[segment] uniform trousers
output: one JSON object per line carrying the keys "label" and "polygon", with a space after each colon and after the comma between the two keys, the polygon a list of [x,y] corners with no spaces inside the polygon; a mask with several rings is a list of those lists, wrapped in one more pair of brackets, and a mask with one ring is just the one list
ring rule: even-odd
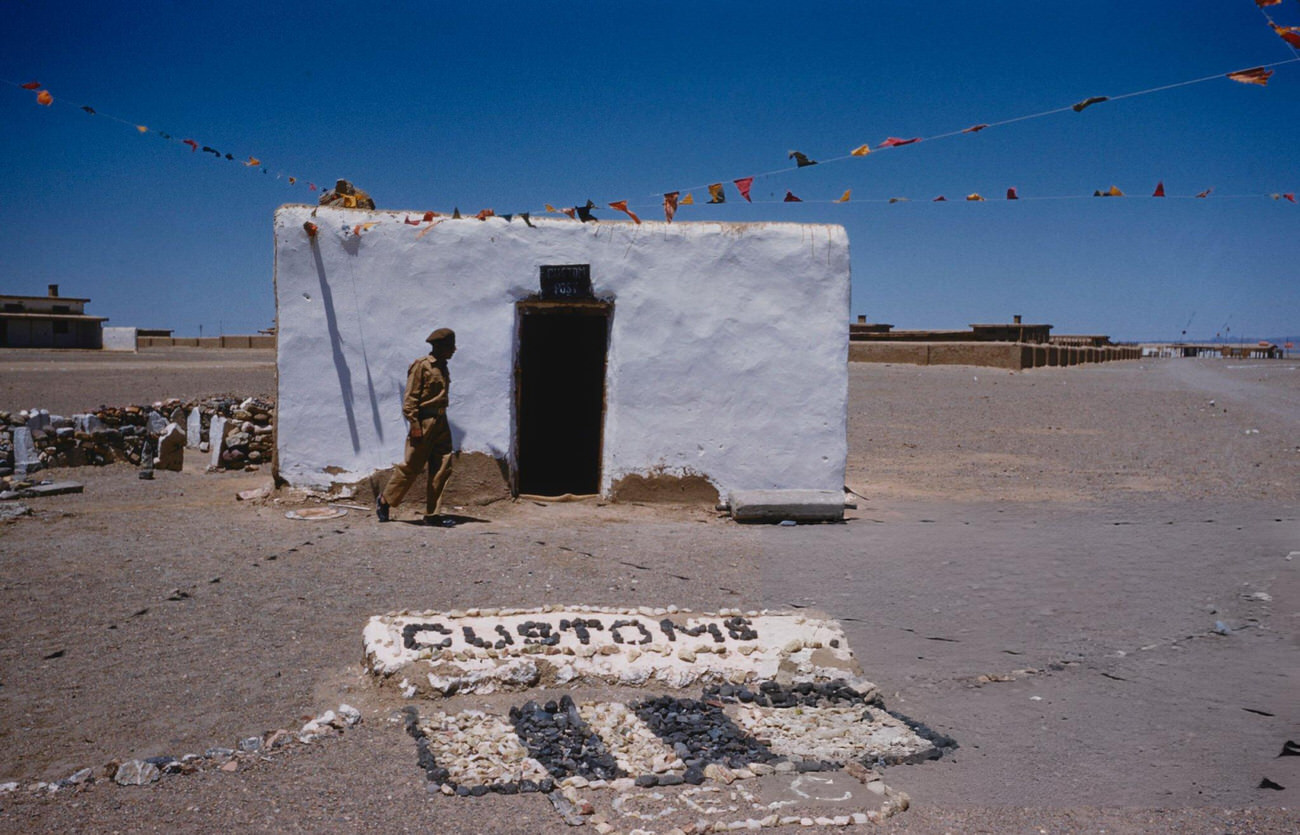
{"label": "uniform trousers", "polygon": [[431,516],[436,514],[440,498],[451,473],[453,453],[451,434],[445,418],[431,417],[421,420],[422,437],[413,440],[408,434],[405,445],[404,461],[395,467],[396,472],[383,491],[382,497],[389,506],[398,506],[421,472],[427,468],[426,515]]}

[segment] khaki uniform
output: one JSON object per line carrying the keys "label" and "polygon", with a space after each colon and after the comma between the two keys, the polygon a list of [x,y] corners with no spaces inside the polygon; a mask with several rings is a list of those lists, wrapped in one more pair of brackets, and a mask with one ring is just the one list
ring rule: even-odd
{"label": "khaki uniform", "polygon": [[446,363],[429,354],[417,360],[410,366],[403,405],[403,415],[411,426],[420,425],[422,436],[414,440],[407,434],[404,461],[395,467],[396,472],[383,491],[383,500],[391,506],[398,506],[420,472],[428,466],[426,515],[436,515],[439,501],[452,469],[452,442],[446,410],[448,404],[450,379]]}

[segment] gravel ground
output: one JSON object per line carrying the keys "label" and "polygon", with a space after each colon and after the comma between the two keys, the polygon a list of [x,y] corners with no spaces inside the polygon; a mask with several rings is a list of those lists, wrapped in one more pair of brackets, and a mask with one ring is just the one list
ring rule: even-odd
{"label": "gravel ground", "polygon": [[[863,498],[844,526],[736,527],[707,508],[631,504],[506,502],[462,511],[477,520],[446,531],[399,523],[380,526],[364,511],[322,523],[286,520],[296,497],[236,503],[234,493],[262,483],[264,474],[202,475],[200,461],[147,483],[125,466],[53,472],[86,483],[86,493],[30,501],[33,515],[0,525],[0,776],[25,786],[0,797],[0,831],[308,831],[554,832],[564,826],[539,796],[452,800],[428,794],[409,738],[390,719],[400,705],[360,674],[360,631],[367,616],[398,609],[571,603],[816,609],[840,619],[868,677],[880,685],[888,705],[956,739],[961,747],[938,762],[889,768],[885,781],[912,796],[913,807],[880,828],[889,832],[1293,832],[1300,758],[1277,758],[1283,742],[1300,736],[1300,582],[1288,553],[1300,550],[1300,374],[1294,363],[1173,360],[1009,373],[970,367],[850,366],[850,484]],[[274,395],[274,365],[268,352],[156,352],[122,356],[0,351],[0,408],[43,406],[55,411],[227,392]],[[234,773],[211,770],[132,789],[101,782],[45,798],[25,787],[116,759],[183,754],[300,723],[341,701],[358,706],[366,719],[343,736],[244,762]],[[1287,789],[1258,789],[1264,776]]]}

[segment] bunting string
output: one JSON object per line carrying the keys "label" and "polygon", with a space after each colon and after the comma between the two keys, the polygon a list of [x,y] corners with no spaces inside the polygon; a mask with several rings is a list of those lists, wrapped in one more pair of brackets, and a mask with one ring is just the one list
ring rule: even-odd
{"label": "bunting string", "polygon": [[[875,145],[861,144],[846,153],[816,161],[800,150],[789,150],[786,158],[795,164],[738,178],[729,178],[654,195],[655,203],[643,205],[650,208],[661,207],[668,222],[673,222],[679,207],[695,205],[694,192],[707,193],[709,205],[726,203],[726,182],[730,182],[745,202],[762,206],[775,203],[844,204],[851,201],[851,189],[834,200],[804,200],[788,189],[781,200],[753,200],[752,189],[756,180],[815,166],[864,158],[876,153],[919,143],[978,133],[990,129],[1069,112],[1080,113],[1097,105],[1163,92],[1225,78],[1244,84],[1266,86],[1278,67],[1300,62],[1300,26],[1280,26],[1265,8],[1281,4],[1281,0],[1253,0],[1266,22],[1292,53],[1291,59],[1114,95],[1091,96],[1069,105],[922,137],[903,138],[890,136]],[[315,192],[321,189],[313,182],[266,167],[258,156],[232,154],[190,138],[172,134],[59,97],[59,102],[186,148],[192,153],[200,153],[234,163]],[[1014,186],[1006,190],[1006,200],[1068,200],[1126,196],[1116,186],[1087,195],[1022,196]],[[545,203],[545,213],[558,214],[580,222],[596,221],[597,203],[587,199],[585,205],[560,208]],[[35,94],[37,104],[48,108],[56,102],[54,95],[36,80],[22,83],[0,78],[0,82]],[[438,212],[427,212],[414,222],[409,216],[400,222],[421,228],[419,238],[446,217]],[[1296,203],[1294,192],[1262,194],[1216,195],[1216,199],[1258,198],[1264,197]],[[490,208],[470,216],[482,220],[499,216],[509,221],[518,216],[531,227],[531,211],[498,215]],[[1193,195],[1166,195],[1162,182],[1149,197],[1159,199],[1203,199],[1210,196],[1212,188]],[[642,223],[625,198],[603,204],[626,215],[636,224]],[[864,203],[893,203],[912,202],[909,197],[890,197],[853,201]],[[383,222],[357,224],[350,232],[359,236]],[[988,202],[988,198],[971,192],[961,202]],[[946,196],[939,195],[928,202],[950,202]],[[457,208],[450,218],[461,218]]]}

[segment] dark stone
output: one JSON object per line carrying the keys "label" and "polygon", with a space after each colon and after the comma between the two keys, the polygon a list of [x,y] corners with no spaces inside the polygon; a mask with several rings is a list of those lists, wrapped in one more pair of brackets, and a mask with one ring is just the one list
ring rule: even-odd
{"label": "dark stone", "polygon": [[477,785],[470,787],[469,792],[470,796],[479,797],[486,795],[489,791],[489,787],[482,785]]}
{"label": "dark stone", "polygon": [[670,773],[666,773],[658,776],[658,786],[670,786],[681,785],[684,781],[684,776]]}
{"label": "dark stone", "polygon": [[653,774],[646,774],[636,777],[634,782],[635,786],[642,788],[649,788],[654,787],[659,784],[659,777]]}
{"label": "dark stone", "polygon": [[692,785],[699,785],[703,783],[705,778],[702,768],[696,764],[688,767],[682,777],[685,782]]}

